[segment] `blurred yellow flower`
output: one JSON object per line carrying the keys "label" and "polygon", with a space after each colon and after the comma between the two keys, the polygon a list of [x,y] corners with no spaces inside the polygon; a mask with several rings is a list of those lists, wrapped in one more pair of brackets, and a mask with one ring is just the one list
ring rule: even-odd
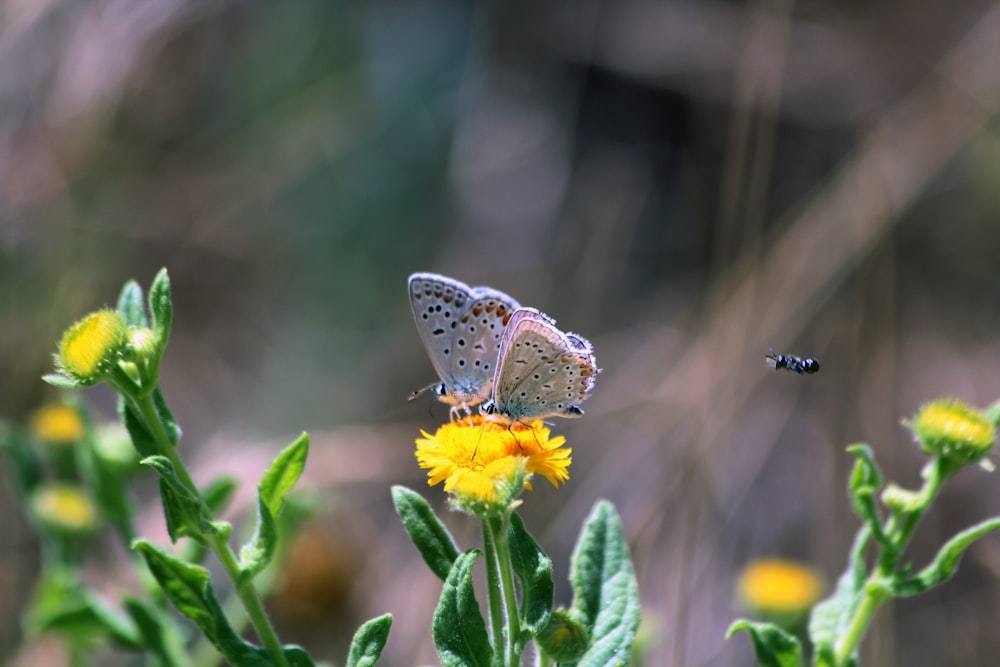
{"label": "blurred yellow flower", "polygon": [[492,511],[507,506],[520,492],[522,487],[531,489],[530,476],[540,474],[555,486],[569,479],[568,468],[571,462],[571,449],[563,447],[565,440],[563,436],[550,437],[550,431],[540,420],[528,425],[516,423],[509,426],[477,416],[444,424],[432,435],[422,431],[423,438],[417,439],[416,457],[420,466],[428,470],[428,483],[432,486],[442,482],[446,491],[453,494],[460,505],[482,506]]}
{"label": "blurred yellow flower", "polygon": [[90,314],[74,324],[64,333],[58,347],[57,362],[61,370],[78,381],[87,384],[93,384],[100,380],[117,361],[127,345],[128,337],[128,327],[121,315],[111,309],[104,309]]}
{"label": "blurred yellow flower", "polygon": [[31,421],[32,432],[40,439],[54,444],[71,444],[81,439],[84,433],[84,423],[78,411],[73,407],[64,403],[52,403],[39,408],[34,414]]}
{"label": "blurred yellow flower", "polygon": [[40,487],[32,497],[31,506],[34,514],[41,523],[53,531],[72,534],[85,534],[93,531],[97,524],[97,510],[89,497],[79,486],[63,483],[56,483]]}
{"label": "blurred yellow flower", "polygon": [[779,559],[761,559],[748,565],[740,575],[737,588],[740,599],[749,608],[768,616],[790,618],[803,615],[817,602],[824,592],[824,583],[822,577],[814,570],[806,566],[790,561]]}

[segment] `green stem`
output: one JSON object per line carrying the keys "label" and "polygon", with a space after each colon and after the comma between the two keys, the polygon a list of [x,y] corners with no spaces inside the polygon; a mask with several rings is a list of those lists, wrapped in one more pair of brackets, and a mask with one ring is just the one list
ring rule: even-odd
{"label": "green stem", "polygon": [[484,517],[483,524],[484,548],[487,572],[487,590],[491,635],[491,643],[494,649],[494,657],[493,664],[497,667],[503,667],[506,663],[504,659],[503,610],[500,570],[495,538],[490,519]]}
{"label": "green stem", "polygon": [[847,629],[838,641],[834,658],[834,667],[842,667],[850,659],[871,623],[877,608],[891,597],[877,582],[889,579],[893,574],[918,524],[940,491],[943,483],[958,469],[943,457],[936,457],[930,463],[924,475],[924,484],[920,491],[921,502],[913,511],[901,516],[895,513],[885,522],[884,531],[892,546],[883,550],[876,568],[865,582],[864,595]]}
{"label": "green stem", "polygon": [[506,626],[506,637],[505,650],[506,664],[510,667],[515,667],[520,664],[520,651],[518,645],[520,633],[519,615],[517,605],[517,599],[508,538],[509,530],[509,515],[505,513],[500,517],[488,519],[489,529],[492,533],[492,537],[496,554],[496,559],[499,575],[500,594],[504,607]]}
{"label": "green stem", "polygon": [[877,609],[886,598],[882,595],[875,593],[872,588],[866,584],[866,590],[861,603],[856,610],[849,626],[837,643],[834,659],[834,666],[839,667],[847,664],[867,630]]}
{"label": "green stem", "polygon": [[[251,580],[242,581],[239,563],[227,540],[223,536],[216,534],[209,537],[209,543],[233,584],[251,623],[274,663],[278,667],[289,667],[282,646],[266,614],[259,596]],[[170,460],[180,481],[201,500],[201,494],[170,440],[156,409],[151,392],[146,392],[138,396],[125,394],[132,402],[158,446],[159,452]],[[204,513],[210,513],[203,500]]]}

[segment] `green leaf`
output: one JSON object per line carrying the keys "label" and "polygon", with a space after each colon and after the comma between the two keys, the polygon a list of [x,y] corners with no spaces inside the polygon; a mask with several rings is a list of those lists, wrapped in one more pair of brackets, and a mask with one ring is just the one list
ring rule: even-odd
{"label": "green leaf", "polygon": [[161,611],[131,596],[126,596],[123,601],[125,607],[137,627],[142,640],[143,647],[159,659],[163,667],[185,667],[190,661],[183,653],[180,640],[175,629],[170,620],[165,620]]}
{"label": "green leaf", "polygon": [[870,528],[866,525],[859,530],[852,547],[847,568],[841,575],[831,596],[814,607],[809,620],[809,636],[813,644],[816,663],[834,665],[834,657],[837,641],[847,629],[863,596],[867,573],[864,556],[870,537]]}
{"label": "green leaf", "polygon": [[472,579],[472,570],[476,559],[482,554],[477,550],[470,550],[458,556],[445,582],[439,602],[434,612],[432,629],[436,648],[443,667],[488,667],[492,664],[493,648],[490,644],[485,622],[475,596]]}
{"label": "green leaf", "polygon": [[143,457],[158,455],[159,449],[152,435],[146,427],[143,421],[136,412],[134,408],[123,396],[118,395],[118,412],[131,438],[136,451]]}
{"label": "green leaf", "polygon": [[183,614],[194,621],[208,639],[231,664],[243,667],[265,667],[271,664],[265,653],[240,638],[230,625],[213,591],[208,572],[205,568],[187,563],[169,554],[151,542],[140,539],[134,541],[132,547],[143,555],[152,574],[171,603]]}
{"label": "green leaf", "polygon": [[139,284],[133,280],[129,280],[123,287],[119,297],[116,310],[126,321],[131,327],[148,327],[148,323],[143,300],[143,291]]}
{"label": "green leaf", "polygon": [[577,665],[589,667],[626,664],[630,661],[633,642],[638,625],[640,608],[637,583],[619,518],[612,504],[606,501],[598,501],[586,522],[572,557],[570,580],[574,590],[573,608],[585,621],[591,629],[592,645]]}
{"label": "green leaf", "polygon": [[511,552],[512,566],[521,583],[521,604],[520,615],[522,634],[517,639],[522,649],[528,640],[546,627],[553,606],[554,594],[554,584],[552,574],[552,562],[542,551],[525,528],[522,519],[516,514],[512,514],[508,538]]}
{"label": "green leaf", "polygon": [[404,526],[421,555],[432,571],[443,581],[447,579],[450,571],[459,554],[459,550],[447,529],[436,516],[432,508],[423,497],[408,488],[396,485],[392,487],[392,495],[395,506]]}
{"label": "green leaf", "polygon": [[129,492],[128,481],[124,472],[120,467],[109,465],[100,457],[92,437],[87,437],[76,450],[80,473],[99,508],[103,517],[122,532],[128,541],[133,537],[132,514],[134,504]]}
{"label": "green leaf", "polygon": [[965,550],[981,537],[1000,528],[1000,516],[980,523],[967,529],[956,535],[943,545],[932,562],[915,576],[903,578],[892,582],[889,589],[894,596],[912,596],[923,592],[946,581],[953,576]]}
{"label": "green leaf", "polygon": [[307,434],[303,434],[278,454],[265,472],[258,486],[257,503],[257,520],[253,536],[240,552],[241,583],[251,579],[263,570],[272,560],[276,551],[278,538],[277,518],[282,511],[286,495],[294,486],[303,471],[308,454],[309,439]]}
{"label": "green leaf", "polygon": [[187,488],[177,476],[173,464],[166,457],[157,455],[144,458],[139,463],[154,468],[160,474],[159,485],[168,532],[172,542],[176,543],[180,537],[187,536],[203,545],[207,544],[208,536],[220,532],[218,526],[212,522],[211,517],[206,514],[206,510],[200,498]]}
{"label": "green leaf", "polygon": [[258,496],[270,512],[273,518],[279,517],[283,506],[285,495],[292,489],[299,478],[305,466],[309,448],[309,439],[308,434],[304,433],[279,453],[265,472],[258,486]]}
{"label": "green leaf", "polygon": [[154,389],[152,396],[157,413],[170,441],[172,445],[176,447],[182,434],[180,428],[161,393],[158,387]]}
{"label": "green leaf", "polygon": [[269,564],[275,553],[277,544],[277,528],[276,521],[262,498],[258,495],[257,520],[255,530],[251,539],[241,548],[239,561],[240,571],[240,586],[250,580],[263,570]]}
{"label": "green leaf", "polygon": [[170,282],[167,270],[163,268],[156,275],[150,288],[149,297],[150,312],[152,316],[152,329],[158,341],[158,347],[161,352],[166,346],[171,327],[173,314],[172,308]]}
{"label": "green leaf", "polygon": [[371,667],[376,664],[387,641],[393,620],[391,614],[386,614],[368,621],[361,626],[353,637],[345,667]]}
{"label": "green leaf", "polygon": [[87,383],[81,382],[75,379],[60,373],[50,373],[42,376],[42,380],[47,383],[58,388],[70,389],[83,388],[91,385]]}
{"label": "green leaf", "polygon": [[775,625],[768,623],[760,623],[743,620],[739,620],[731,625],[726,634],[727,640],[740,630],[745,630],[750,635],[757,661],[762,667],[803,667],[801,647],[798,639]]}

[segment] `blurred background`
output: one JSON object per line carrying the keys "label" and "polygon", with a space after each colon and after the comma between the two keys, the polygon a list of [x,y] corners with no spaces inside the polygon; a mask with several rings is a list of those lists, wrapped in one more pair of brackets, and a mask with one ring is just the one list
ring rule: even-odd
{"label": "blurred background", "polygon": [[[304,429],[314,437],[305,483],[324,501],[291,551],[295,564],[270,603],[282,637],[338,663],[357,624],[384,611],[396,616],[382,665],[394,667],[436,663],[428,628],[440,588],[395,520],[388,485],[408,484],[445,512],[442,489],[428,487],[413,457],[413,439],[448,418],[446,405],[405,397],[436,378],[411,320],[405,279],[412,271],[433,271],[502,290],[592,340],[602,372],[583,420],[557,422],[575,452],[570,481],[557,491],[542,480],[524,499],[526,525],[555,561],[558,602],[569,604],[568,559],[580,524],[597,498],[610,498],[621,512],[640,580],[647,665],[723,667],[754,664],[746,636],[725,642],[724,631],[741,612],[732,593],[739,569],[761,556],[793,557],[836,579],[858,523],[847,505],[848,443],[869,442],[891,480],[916,488],[923,458],[898,421],[932,398],[948,394],[984,407],[1000,396],[1000,6],[975,0],[858,2],[670,0],[463,3],[440,0],[268,3],[233,0],[9,0],[0,10],[0,415],[18,423],[58,393],[41,382],[62,329],[92,309],[113,304],[125,279],[147,285],[161,266],[171,271],[176,317],[160,385],[184,429],[183,452],[200,480],[225,469],[246,479],[244,506],[270,456]],[[954,581],[929,594],[882,608],[863,652],[866,665],[994,665],[1000,652],[1000,542],[993,536],[972,547]],[[37,665],[17,622],[37,571],[37,546],[8,485],[0,488],[0,660]],[[1000,511],[997,477],[971,468],[951,483],[916,537],[911,556],[921,566],[952,533]],[[763,361],[769,348],[822,361],[815,377],[774,372]],[[473,520],[451,513],[445,518],[463,547],[479,544]],[[111,392],[98,387],[83,396],[103,420],[115,415]],[[150,485],[147,534],[165,542]]]}

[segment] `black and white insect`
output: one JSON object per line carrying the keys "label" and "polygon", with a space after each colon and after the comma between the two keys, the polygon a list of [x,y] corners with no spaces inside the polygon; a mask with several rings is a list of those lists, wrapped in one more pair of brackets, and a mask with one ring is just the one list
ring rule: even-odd
{"label": "black and white insect", "polygon": [[773,349],[769,354],[765,356],[766,363],[771,367],[777,370],[785,370],[802,374],[813,374],[819,371],[820,365],[817,359],[811,358],[801,358],[791,355],[774,354]]}

